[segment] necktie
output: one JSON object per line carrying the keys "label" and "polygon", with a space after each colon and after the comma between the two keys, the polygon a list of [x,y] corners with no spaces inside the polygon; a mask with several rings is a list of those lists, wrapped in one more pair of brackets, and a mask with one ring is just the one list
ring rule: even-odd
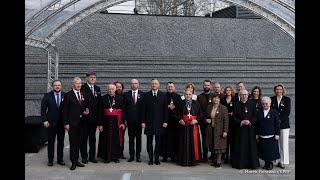
{"label": "necktie", "polygon": [[155,91],[153,95],[155,98],[157,95]]}
{"label": "necktie", "polygon": [[81,106],[81,99],[80,94],[81,93],[77,92],[78,100],[78,101]]}
{"label": "necktie", "polygon": [[60,100],[59,93],[56,93],[56,101],[58,108],[60,104]]}
{"label": "necktie", "polygon": [[136,94],[135,93],[137,92],[133,91],[133,101],[135,106],[136,102]]}
{"label": "necktie", "polygon": [[93,86],[90,86],[91,91],[94,96],[94,91]]}

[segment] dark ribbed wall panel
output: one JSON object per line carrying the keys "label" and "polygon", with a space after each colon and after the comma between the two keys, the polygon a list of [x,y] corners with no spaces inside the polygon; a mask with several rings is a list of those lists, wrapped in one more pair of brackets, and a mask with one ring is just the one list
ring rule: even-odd
{"label": "dark ribbed wall panel", "polygon": [[228,57],[294,57],[294,41],[282,31],[267,21],[260,19],[241,19],[219,18],[191,17],[173,17],[155,16],[133,15],[105,14],[95,14],[75,26],[57,40],[56,44],[61,53],[92,54],[104,54],[113,56],[134,55],[153,55],[176,56],[205,56]]}

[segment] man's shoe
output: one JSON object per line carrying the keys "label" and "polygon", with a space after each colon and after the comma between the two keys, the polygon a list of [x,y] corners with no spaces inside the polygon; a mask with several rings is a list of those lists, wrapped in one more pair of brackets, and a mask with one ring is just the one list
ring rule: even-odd
{"label": "man's shoe", "polygon": [[73,162],[70,168],[70,170],[75,170],[76,168],[76,164],[74,163]]}
{"label": "man's shoe", "polygon": [[89,161],[93,163],[97,163],[97,160],[94,158],[89,158]]}
{"label": "man's shoe", "polygon": [[88,160],[86,159],[82,159],[82,163],[87,164],[88,164]]}
{"label": "man's shoe", "polygon": [[163,162],[167,162],[167,158],[163,158],[162,161]]}
{"label": "man's shoe", "polygon": [[160,161],[157,159],[156,161],[155,159],[155,164],[158,165],[160,165]]}
{"label": "man's shoe", "polygon": [[121,159],[126,159],[126,157],[124,156],[122,156]]}
{"label": "man's shoe", "polygon": [[140,158],[136,158],[136,162],[141,162]]}
{"label": "man's shoe", "polygon": [[75,163],[76,166],[81,167],[85,167],[85,165],[81,163],[79,161]]}
{"label": "man's shoe", "polygon": [[153,165],[153,161],[149,161],[148,164],[149,165]]}
{"label": "man's shoe", "polygon": [[47,165],[49,166],[53,166],[53,162],[52,161],[48,161]]}
{"label": "man's shoe", "polygon": [[65,165],[65,162],[63,160],[60,160],[56,162],[61,165]]}
{"label": "man's shoe", "polygon": [[110,163],[110,161],[108,160],[104,160],[104,163]]}
{"label": "man's shoe", "polygon": [[130,162],[134,161],[134,157],[130,157],[127,162]]}
{"label": "man's shoe", "polygon": [[117,159],[114,159],[113,162],[117,163],[121,162]]}

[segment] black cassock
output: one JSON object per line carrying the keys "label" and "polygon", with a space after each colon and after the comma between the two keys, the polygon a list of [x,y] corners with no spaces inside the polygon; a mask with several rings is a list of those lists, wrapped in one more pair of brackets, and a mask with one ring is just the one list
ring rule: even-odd
{"label": "black cassock", "polygon": [[[178,155],[178,163],[183,166],[192,166],[196,165],[199,160],[200,159],[202,154],[201,151],[201,143],[198,124],[186,126],[179,124],[178,133],[179,148]],[[200,105],[198,101],[192,100],[191,106],[190,113],[193,116],[197,116],[196,121],[197,119],[198,123],[202,120],[203,116],[201,110]],[[188,115],[188,110],[186,105],[185,100],[182,100],[180,104],[180,108],[179,115],[181,117],[184,115]]]}
{"label": "black cassock", "polygon": [[[255,136],[255,127],[257,120],[257,116],[256,105],[253,101],[249,100],[244,103],[241,101],[234,103],[233,116],[234,127],[233,148],[231,162],[232,168],[242,169],[246,168],[255,169],[260,166],[259,163],[257,144]],[[240,127],[240,124],[243,119],[248,119],[251,123],[251,125],[244,125]]]}
{"label": "black cassock", "polygon": [[98,150],[97,157],[101,158],[107,161],[115,160],[116,159],[120,158],[121,155],[119,127],[120,122],[118,122],[118,116],[114,115],[106,115],[105,111],[110,111],[111,106],[112,104],[112,112],[113,112],[120,109],[122,110],[121,115],[121,124],[124,124],[125,114],[123,110],[123,102],[121,96],[116,94],[113,98],[107,94],[107,95],[103,96],[99,107],[99,117],[98,126],[102,125],[103,127],[103,131],[99,133],[99,137]]}
{"label": "black cassock", "polygon": [[180,117],[178,116],[177,115],[179,111],[179,107],[181,102],[181,97],[179,94],[175,93],[170,93],[166,92],[167,104],[169,105],[172,101],[175,107],[172,111],[169,107],[168,110],[168,124],[167,128],[164,129],[164,134],[161,138],[161,145],[162,147],[161,152],[161,156],[165,158],[170,156],[171,160],[172,160],[176,158],[177,157],[178,147],[178,132],[177,130],[179,126],[179,123]]}

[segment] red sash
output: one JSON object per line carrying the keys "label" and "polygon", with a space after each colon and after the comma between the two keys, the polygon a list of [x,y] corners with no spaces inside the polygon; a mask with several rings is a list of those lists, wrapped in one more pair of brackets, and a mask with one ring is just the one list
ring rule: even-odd
{"label": "red sash", "polygon": [[[194,131],[193,137],[194,145],[195,159],[198,160],[199,160],[199,155],[198,142],[199,144],[198,139],[198,125],[196,124],[193,125],[194,129],[193,133]],[[187,126],[190,125],[191,121],[196,119],[197,117],[198,116],[193,116],[183,115],[181,118],[185,123]]]}
{"label": "red sash", "polygon": [[105,108],[104,111],[104,115],[115,115],[117,116],[118,124],[118,128],[120,143],[120,147],[122,147],[122,141],[123,139],[122,140],[123,132],[122,134],[123,129],[120,127],[121,123],[121,114],[122,110],[120,109],[113,109],[111,113],[110,110],[110,108]]}

